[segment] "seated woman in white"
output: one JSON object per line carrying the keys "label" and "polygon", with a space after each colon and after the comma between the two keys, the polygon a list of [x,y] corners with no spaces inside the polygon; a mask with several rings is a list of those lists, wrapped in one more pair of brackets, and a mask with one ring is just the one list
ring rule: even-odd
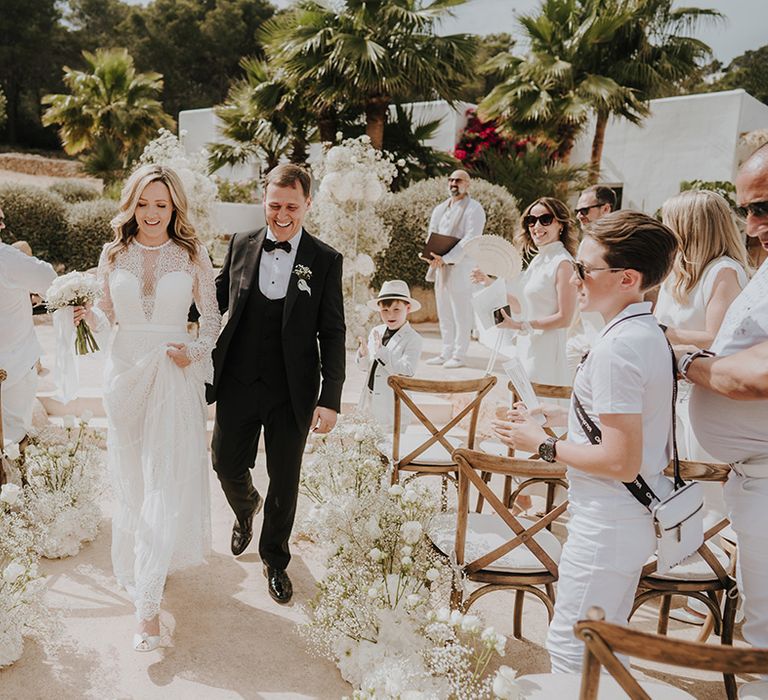
{"label": "seated woman in white", "polygon": [[[355,358],[356,364],[367,373],[366,383],[362,390],[359,408],[364,411],[370,411],[376,421],[387,431],[392,431],[394,426],[394,392],[386,381],[392,373],[409,377],[414,375],[421,353],[423,340],[407,321],[408,313],[419,310],[421,306],[419,302],[412,298],[407,284],[399,279],[384,282],[377,298],[368,302],[369,308],[377,310],[383,323],[371,329],[367,343],[359,338],[360,345]],[[401,416],[401,429],[413,419],[411,413],[404,405]]]}

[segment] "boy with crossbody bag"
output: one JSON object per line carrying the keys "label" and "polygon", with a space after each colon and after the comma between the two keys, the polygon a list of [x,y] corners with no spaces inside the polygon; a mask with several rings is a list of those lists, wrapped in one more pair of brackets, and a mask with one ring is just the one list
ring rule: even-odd
{"label": "boy with crossbody bag", "polygon": [[[594,605],[602,607],[609,621],[626,624],[643,565],[656,550],[657,541],[651,509],[637,497],[644,487],[650,492],[649,499],[664,500],[674,489],[673,482],[662,474],[670,459],[673,394],[671,358],[667,341],[651,313],[651,303],[643,301],[644,292],[660,283],[669,272],[677,247],[677,236],[661,223],[639,212],[619,211],[601,218],[585,232],[571,282],[577,287],[580,310],[600,312],[607,324],[574,378],[573,394],[579,398],[570,405],[568,440],[551,439],[537,423],[528,417],[517,423],[499,422],[494,427],[503,441],[517,449],[536,451],[545,460],[568,464],[569,510],[568,536],[560,559],[557,601],[547,640],[553,672],[580,671],[584,645],[574,637],[573,626]],[[626,485],[639,480],[640,486],[636,495]],[[599,440],[590,439],[590,425],[599,432]]]}

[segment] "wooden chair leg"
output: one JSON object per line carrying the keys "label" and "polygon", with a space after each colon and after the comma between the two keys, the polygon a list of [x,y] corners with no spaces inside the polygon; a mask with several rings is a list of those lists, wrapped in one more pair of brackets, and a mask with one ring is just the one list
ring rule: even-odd
{"label": "wooden chair leg", "polygon": [[524,591],[517,590],[515,596],[513,620],[513,636],[517,639],[522,639],[522,622],[524,598]]}
{"label": "wooden chair leg", "polygon": [[[485,500],[483,494],[478,492],[478,496],[476,506],[476,512],[481,514],[483,506]],[[492,475],[490,472],[482,472],[481,477],[484,483],[487,484],[490,482]]]}
{"label": "wooden chair leg", "polygon": [[[732,645],[736,614],[738,605],[738,590],[735,585],[725,593],[725,600],[723,612],[721,644]],[[724,682],[726,693],[728,700],[737,700],[737,687],[734,675],[726,673],[724,674]]]}
{"label": "wooden chair leg", "polygon": [[554,585],[551,583],[547,583],[546,585],[545,583],[545,588],[547,595],[554,605],[555,601],[555,592]]}
{"label": "wooden chair leg", "polygon": [[672,595],[663,595],[659,608],[657,629],[657,633],[661,635],[666,635],[668,630],[669,617]]}
{"label": "wooden chair leg", "polygon": [[502,500],[504,504],[508,509],[512,508],[511,498],[512,490],[512,476],[505,476],[504,483],[503,494],[503,498]]}

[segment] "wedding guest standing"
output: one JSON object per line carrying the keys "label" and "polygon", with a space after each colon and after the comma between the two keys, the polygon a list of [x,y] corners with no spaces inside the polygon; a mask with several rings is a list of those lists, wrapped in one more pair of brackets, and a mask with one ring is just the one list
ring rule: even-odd
{"label": "wedding guest standing", "polygon": [[[112,560],[116,578],[133,599],[139,624],[133,643],[135,651],[148,652],[161,645],[159,614],[167,572],[201,563],[210,548],[210,515],[206,437],[205,383],[214,376],[210,355],[222,322],[216,301],[213,271],[209,256],[188,219],[188,202],[179,176],[168,167],[147,164],[134,172],[123,187],[118,213],[112,223],[116,238],[104,247],[97,272],[103,284],[103,297],[93,309],[75,308],[75,322],[85,317],[95,331],[118,325],[106,359],[104,400],[108,423],[107,455],[112,485],[118,505],[112,524]],[[189,337],[186,324],[188,311],[193,300],[200,313],[198,338]]]}
{"label": "wedding guest standing", "polygon": [[472,290],[471,275],[474,262],[464,254],[464,245],[471,239],[482,235],[486,220],[486,215],[482,205],[469,195],[470,177],[465,170],[456,170],[447,178],[450,197],[435,207],[430,218],[428,234],[437,233],[461,239],[449,252],[442,256],[433,254],[427,279],[434,282],[437,311],[442,341],[442,352],[438,355],[425,361],[430,365],[441,365],[448,370],[464,366],[470,341],[474,315],[471,303]]}
{"label": "wedding guest standing", "polygon": [[[387,382],[388,377],[393,374],[413,377],[420,358],[423,341],[407,320],[408,314],[421,308],[420,302],[412,298],[407,283],[401,280],[389,280],[384,282],[377,298],[369,301],[368,307],[379,312],[382,323],[371,330],[367,342],[359,338],[360,345],[355,358],[356,363],[368,374],[359,405],[362,411],[370,411],[374,418],[385,430],[392,431],[394,424],[394,392]],[[402,405],[401,427],[407,425],[411,416],[407,408]]]}
{"label": "wedding guest standing", "polygon": [[[741,577],[740,590],[743,595],[745,620],[742,635],[751,645],[768,648],[768,486],[768,308],[768,260],[762,265],[729,308],[709,349],[714,357],[693,347],[680,354],[678,366],[683,377],[695,385],[690,400],[690,414],[693,430],[702,447],[719,460],[733,465],[725,488],[725,498],[731,522],[738,538]],[[746,221],[746,233],[768,251],[768,144],[759,149],[743,164],[736,178],[736,197]]]}
{"label": "wedding guest standing", "polygon": [[[264,505],[265,514],[258,547],[270,596],[281,605],[290,602],[294,590],[286,569],[291,557],[289,540],[296,512],[301,462],[308,432],[328,433],[336,423],[345,375],[345,329],[342,289],[342,255],[304,230],[303,221],[311,203],[311,182],[309,173],[301,167],[285,163],[274,168],[266,175],[264,204],[267,227],[233,235],[222,269],[215,282],[219,308],[230,313],[214,352],[215,378],[208,397],[217,402],[212,448],[213,465],[235,517],[230,547],[234,556],[242,553],[251,541],[254,517]],[[250,472],[255,463],[260,434],[263,429],[269,485],[264,501],[254,486]]]}
{"label": "wedding guest standing", "polygon": [[[516,320],[504,314],[506,318],[498,327],[515,330],[510,341],[515,343],[513,352],[518,356],[532,381],[545,384],[570,385],[572,376],[566,357],[567,334],[575,313],[577,292],[569,282],[572,272],[571,264],[578,244],[576,227],[565,204],[556,198],[542,197],[528,206],[522,216],[522,228],[515,236],[515,244],[524,259],[531,259],[518,285],[519,290],[509,301],[523,315],[523,319]],[[472,274],[475,281],[487,283],[489,279],[476,269]],[[505,343],[501,351],[506,353],[510,347]]]}
{"label": "wedding guest standing", "polygon": [[553,672],[575,672],[581,669],[584,645],[574,636],[574,624],[585,617],[591,606],[602,606],[609,621],[626,625],[642,568],[657,546],[650,510],[626,486],[640,475],[658,500],[672,492],[673,484],[662,473],[669,462],[674,374],[670,348],[643,295],[647,289],[661,283],[671,267],[678,243],[674,233],[658,221],[638,212],[622,211],[607,215],[587,228],[572,270],[581,310],[601,312],[606,324],[601,335],[575,375],[567,441],[549,437],[539,424],[525,416],[519,423],[495,421],[496,432],[509,447],[538,452],[543,460],[568,465],[569,509],[568,535],[559,563],[558,595],[547,639]]}
{"label": "wedding guest standing", "polygon": [[[36,366],[40,356],[41,350],[34,328],[30,294],[44,295],[50,285],[56,277],[56,273],[50,264],[28,255],[12,246],[0,241],[0,369],[6,370],[7,378],[2,384],[2,415],[4,440],[17,443],[23,439],[31,426],[34,403],[37,387],[37,376]],[[0,207],[0,233],[5,227],[5,216]]]}

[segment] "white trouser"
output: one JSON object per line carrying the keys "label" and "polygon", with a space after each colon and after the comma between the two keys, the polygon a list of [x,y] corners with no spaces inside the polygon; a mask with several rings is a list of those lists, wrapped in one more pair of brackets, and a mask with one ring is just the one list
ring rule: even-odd
{"label": "white trouser", "polygon": [[28,432],[32,424],[32,418],[38,380],[36,368],[32,367],[23,377],[10,386],[3,383],[0,389],[0,399],[2,403],[2,419],[4,440],[15,443],[21,441]]}
{"label": "white trouser", "polygon": [[737,535],[740,578],[739,587],[742,595],[745,620],[742,631],[745,640],[755,647],[768,648],[768,461],[759,464],[751,464],[747,466],[734,465],[725,487],[725,498],[732,526]]}
{"label": "white trouser", "polygon": [[434,286],[439,324],[443,344],[442,355],[445,359],[454,358],[463,360],[466,356],[470,341],[470,336],[474,320],[474,314],[472,304],[472,295],[473,289],[470,277],[473,266],[472,260],[463,260],[453,265],[447,265],[438,269]]}
{"label": "white trouser", "polygon": [[588,513],[575,511],[571,508],[571,519],[568,526],[568,537],[564,546],[559,566],[559,577],[554,617],[548,631],[546,646],[551,658],[552,672],[577,672],[581,670],[583,659],[583,643],[575,637],[573,628],[576,622],[585,618],[590,607],[597,606],[603,609],[607,621],[626,625],[631,610],[642,567],[655,550],[656,540],[650,515],[632,518],[603,520],[595,517],[593,512]]}

